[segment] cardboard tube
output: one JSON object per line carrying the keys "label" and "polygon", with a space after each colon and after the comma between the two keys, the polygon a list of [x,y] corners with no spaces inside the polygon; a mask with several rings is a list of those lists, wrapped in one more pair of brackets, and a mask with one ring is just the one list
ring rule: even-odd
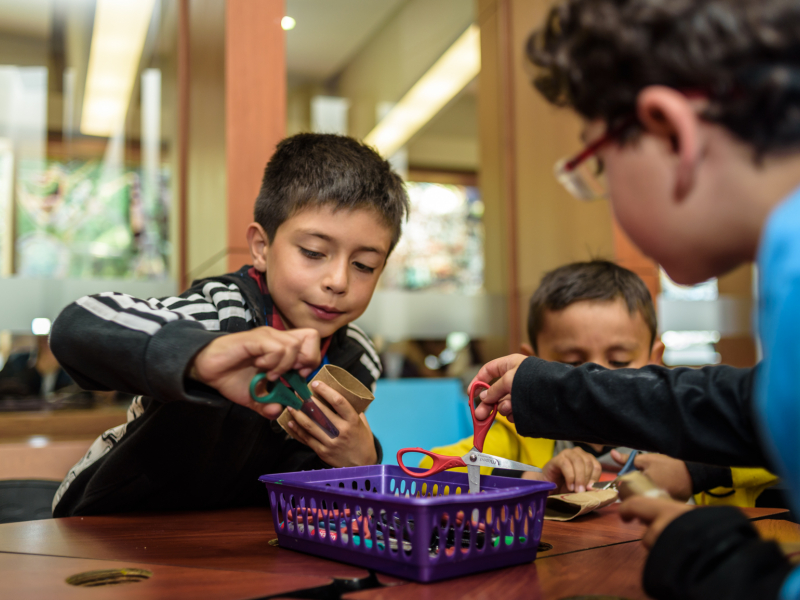
{"label": "cardboard tube", "polygon": [[635,495],[639,495],[656,498],[670,499],[669,494],[664,490],[660,488],[646,475],[639,471],[633,471],[618,478],[618,485],[619,497],[623,500]]}
{"label": "cardboard tube", "polygon": [[[329,364],[324,366],[310,382],[321,381],[342,395],[353,407],[359,414],[363,413],[375,397],[370,390],[351,374],[343,368]],[[292,436],[288,423],[293,420],[287,409],[276,420],[291,438]],[[334,412],[328,402],[314,394],[313,400],[329,408]],[[310,388],[313,394],[314,389]]]}

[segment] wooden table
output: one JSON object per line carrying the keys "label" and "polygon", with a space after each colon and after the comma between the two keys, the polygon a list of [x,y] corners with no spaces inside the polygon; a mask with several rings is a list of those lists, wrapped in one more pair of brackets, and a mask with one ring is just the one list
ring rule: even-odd
{"label": "wooden table", "polygon": [[[350,579],[366,577],[368,573],[363,569],[283,549],[268,543],[276,537],[269,509],[249,508],[212,512],[153,514],[66,518],[0,525],[0,597],[17,599],[38,598],[72,599],[99,598],[190,598],[251,599],[328,584],[333,577]],[[543,553],[532,563],[431,584],[418,584],[380,575],[380,581],[393,586],[348,593],[347,598],[370,600],[404,598],[444,600],[459,598],[527,598],[553,600],[584,594],[609,594],[632,600],[645,600],[640,581],[646,553],[640,542],[642,526],[620,521],[615,504],[572,522],[545,522],[542,540],[554,546]],[[86,571],[123,568],[144,570],[153,574],[143,582],[96,588],[77,587],[66,584],[67,577]],[[745,509],[751,518],[763,519],[787,512],[777,509]]]}
{"label": "wooden table", "polygon": [[0,412],[0,442],[25,442],[32,436],[42,436],[52,440],[93,440],[107,429],[125,423],[127,419],[127,406],[116,405],[112,406],[104,406],[88,409],[74,409],[15,412]]}

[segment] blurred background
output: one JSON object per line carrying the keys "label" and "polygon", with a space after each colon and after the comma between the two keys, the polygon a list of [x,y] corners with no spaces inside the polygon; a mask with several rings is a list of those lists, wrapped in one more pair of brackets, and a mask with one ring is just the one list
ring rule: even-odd
{"label": "blurred background", "polygon": [[570,261],[607,257],[635,271],[645,280],[656,299],[667,365],[754,364],[759,353],[752,336],[753,270],[749,264],[723,278],[688,288],[673,284],[627,240],[615,224],[606,203],[582,204],[568,196],[551,174],[555,161],[580,149],[578,118],[547,104],[533,91],[522,51],[527,35],[542,19],[551,3],[543,0],[0,0],[0,366],[19,365],[37,375],[26,389],[0,383],[0,441],[89,439],[124,420],[125,397],[84,393],[63,382],[44,340],[60,308],[87,293],[112,290],[144,297],[176,294],[193,280],[239,268],[251,259],[243,241],[265,164],[279,139],[302,131],[333,132],[363,138],[388,158],[407,181],[413,209],[372,303],[358,324],[373,338],[383,359],[385,381],[444,379],[437,394],[458,393],[483,362],[517,350],[525,340],[527,301],[545,272]]}

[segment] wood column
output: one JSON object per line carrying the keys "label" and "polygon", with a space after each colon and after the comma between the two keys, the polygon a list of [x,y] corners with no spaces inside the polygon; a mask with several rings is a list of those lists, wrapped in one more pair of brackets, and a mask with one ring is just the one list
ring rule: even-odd
{"label": "wood column", "polygon": [[188,282],[188,190],[189,186],[188,177],[189,136],[190,110],[190,23],[189,0],[179,0],[178,9],[178,43],[177,52],[178,106],[177,115],[178,119],[177,132],[178,208],[177,215],[179,220],[177,249],[179,264],[178,269],[180,290],[186,289]]}
{"label": "wood column", "polygon": [[280,22],[284,14],[284,0],[226,0],[225,102],[227,186],[228,268],[232,270],[252,261],[244,238],[247,226],[253,219],[253,205],[259,190],[264,168],[276,145],[285,135],[286,113],[286,83],[285,38]]}
{"label": "wood column", "polygon": [[620,227],[615,219],[613,223],[614,239],[614,257],[617,264],[634,272],[643,280],[651,294],[654,303],[656,303],[660,292],[660,279],[659,266],[651,259],[646,256],[637,248]]}
{"label": "wood column", "polygon": [[531,70],[523,52],[530,32],[541,26],[551,5],[550,0],[478,0],[478,20],[481,27],[482,68],[479,83],[479,115],[481,155],[480,184],[485,205],[486,257],[486,290],[492,294],[506,294],[507,329],[503,349],[498,343],[487,349],[485,359],[499,353],[518,352],[520,341],[527,341],[527,308],[530,297],[545,273],[567,263],[595,258],[614,259],[614,247],[610,211],[607,202],[582,203],[571,197],[554,178],[553,167],[557,160],[580,151],[581,121],[572,111],[556,108],[545,101],[531,84]]}

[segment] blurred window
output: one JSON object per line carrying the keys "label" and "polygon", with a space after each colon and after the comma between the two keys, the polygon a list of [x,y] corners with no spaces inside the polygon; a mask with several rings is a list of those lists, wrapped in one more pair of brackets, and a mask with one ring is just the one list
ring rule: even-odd
{"label": "blurred window", "polygon": [[69,278],[125,278],[156,279],[168,277],[170,264],[169,228],[172,148],[172,127],[161,127],[174,120],[175,108],[163,99],[175,97],[176,76],[175,45],[176,3],[153,0],[5,0],[0,3],[0,265],[0,275]]}
{"label": "blurred window", "polygon": [[484,264],[483,242],[484,238],[482,218],[483,208],[478,188],[470,186],[409,182],[407,186],[411,204],[408,221],[404,224],[402,237],[389,260],[382,278],[383,289],[412,290],[425,290],[473,294],[482,291]]}

